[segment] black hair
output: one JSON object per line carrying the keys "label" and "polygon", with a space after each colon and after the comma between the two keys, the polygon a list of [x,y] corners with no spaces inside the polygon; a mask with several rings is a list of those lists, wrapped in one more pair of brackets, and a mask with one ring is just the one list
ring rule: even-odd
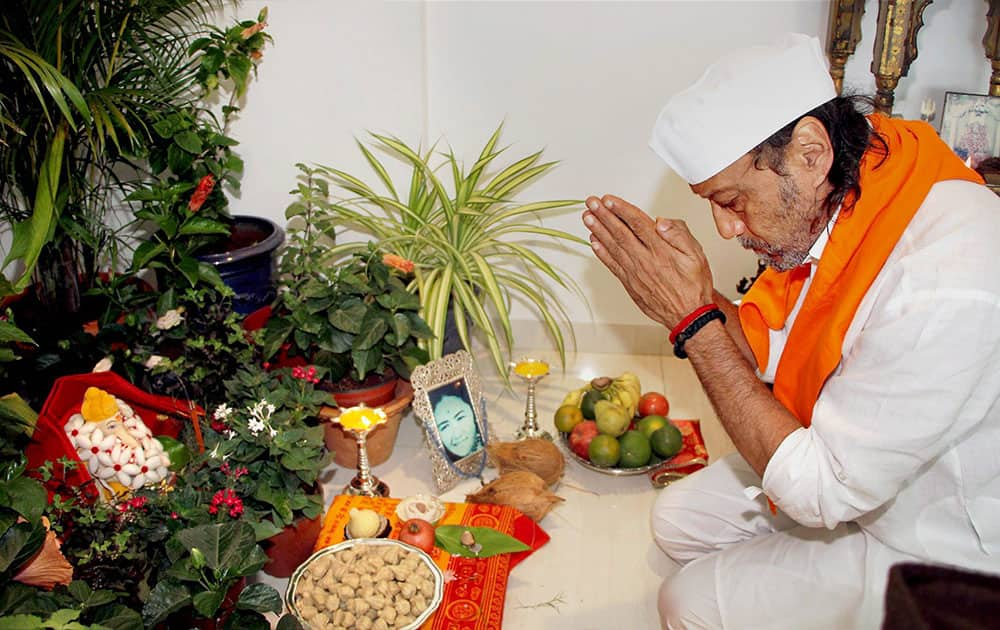
{"label": "black hair", "polygon": [[888,157],[888,146],[885,140],[872,129],[866,116],[873,108],[873,100],[869,97],[857,95],[837,96],[789,123],[749,152],[754,156],[754,166],[760,170],[769,169],[782,176],[786,175],[784,168],[785,149],[790,142],[795,127],[802,118],[809,116],[818,119],[824,126],[831,140],[834,157],[827,179],[833,188],[824,201],[826,219],[843,203],[842,213],[849,211],[861,193],[859,178],[861,158],[870,149],[882,156],[880,164]]}

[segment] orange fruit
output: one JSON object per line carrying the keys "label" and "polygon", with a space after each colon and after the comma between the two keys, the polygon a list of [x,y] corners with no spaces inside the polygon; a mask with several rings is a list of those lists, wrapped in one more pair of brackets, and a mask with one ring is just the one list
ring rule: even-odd
{"label": "orange fruit", "polygon": [[619,443],[615,437],[604,434],[599,434],[591,440],[588,450],[589,459],[594,465],[604,467],[613,467],[618,463],[621,451]]}
{"label": "orange fruit", "polygon": [[584,420],[582,412],[579,407],[572,405],[564,405],[558,408],[554,416],[554,423],[557,430],[563,433],[570,433],[576,425]]}

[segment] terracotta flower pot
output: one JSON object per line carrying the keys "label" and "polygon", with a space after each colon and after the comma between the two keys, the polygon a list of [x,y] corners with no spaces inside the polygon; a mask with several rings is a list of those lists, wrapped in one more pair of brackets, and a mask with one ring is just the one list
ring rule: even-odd
{"label": "terracotta flower pot", "polygon": [[295,569],[305,561],[313,552],[313,548],[322,528],[322,513],[313,519],[299,518],[280,532],[260,543],[269,559],[262,570],[273,577],[280,578],[287,578],[291,576]]}
{"label": "terracotta flower pot", "polygon": [[[391,455],[403,414],[412,401],[413,389],[408,381],[399,378],[396,384],[394,396],[389,402],[379,405],[387,415],[387,422],[370,433],[367,440],[367,449],[370,465],[378,465],[385,462]],[[354,437],[331,420],[340,415],[340,409],[324,406],[319,413],[320,417],[328,421],[325,426],[325,442],[328,450],[334,454],[334,461],[339,465],[346,468],[356,468],[358,463],[357,443]]]}

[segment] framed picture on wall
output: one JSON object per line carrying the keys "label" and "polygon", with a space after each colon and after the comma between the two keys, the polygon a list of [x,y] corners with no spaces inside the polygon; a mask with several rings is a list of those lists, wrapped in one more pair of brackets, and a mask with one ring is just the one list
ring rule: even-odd
{"label": "framed picture on wall", "polygon": [[952,92],[946,92],[942,116],[940,136],[970,167],[975,168],[985,160],[1000,155],[1000,97]]}

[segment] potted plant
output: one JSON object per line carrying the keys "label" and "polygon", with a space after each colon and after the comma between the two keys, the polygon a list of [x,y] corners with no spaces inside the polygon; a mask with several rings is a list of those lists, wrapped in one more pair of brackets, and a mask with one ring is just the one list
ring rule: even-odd
{"label": "potted plant", "polygon": [[[290,220],[303,219],[298,227],[289,227],[290,241],[282,257],[283,284],[260,339],[265,357],[281,365],[312,366],[318,386],[329,392],[336,404],[343,407],[361,404],[383,407],[390,420],[370,435],[369,456],[374,466],[390,456],[403,411],[412,399],[412,389],[406,381],[414,367],[427,361],[427,353],[418,344],[432,333],[419,314],[419,300],[406,290],[404,279],[411,268],[404,260],[385,255],[372,245],[358,252],[337,266],[322,265],[329,225],[314,219],[314,208],[307,203],[295,202],[286,213]],[[357,464],[355,440],[332,423],[326,423],[326,443],[338,464],[351,468]],[[330,406],[320,412],[327,419],[338,413]]]}
{"label": "potted plant", "polygon": [[[559,286],[577,288],[571,277],[552,267],[536,250],[535,238],[587,245],[584,240],[565,232],[537,224],[539,214],[575,207],[578,200],[558,200],[523,203],[513,200],[516,192],[548,171],[555,162],[539,163],[541,151],[500,167],[494,163],[505,149],[498,146],[501,128],[497,128],[481,151],[474,165],[467,170],[451,151],[441,154],[441,164],[433,164],[434,149],[421,154],[394,137],[372,134],[372,150],[359,142],[359,147],[380,182],[384,192],[339,169],[323,166],[314,168],[298,165],[305,175],[306,187],[300,190],[304,202],[318,208],[324,220],[372,236],[382,250],[413,262],[415,273],[407,288],[420,298],[421,313],[434,335],[424,343],[431,359],[441,358],[445,342],[447,322],[451,314],[461,345],[470,349],[469,321],[483,337],[498,372],[507,380],[507,364],[513,340],[509,311],[514,300],[522,300],[534,306],[565,361],[565,344],[562,328],[569,320],[548,280]],[[409,192],[395,185],[374,151],[383,151],[411,166]],[[332,247],[327,254],[330,260],[368,248],[364,242],[351,242]],[[437,174],[442,166],[451,171],[453,187],[450,192]],[[341,190],[340,197],[332,197],[331,190]]]}
{"label": "potted plant", "polygon": [[[236,103],[244,97],[270,36],[265,32],[267,11],[265,7],[255,19],[238,22],[228,28],[208,27],[205,35],[193,41],[189,49],[198,68],[193,81],[199,99],[166,111],[152,121],[153,136],[148,149],[149,181],[125,198],[141,204],[135,215],[150,228],[149,238],[134,251],[131,268],[134,273],[145,268],[156,269],[159,289],[193,287],[200,283],[227,284],[235,291],[234,309],[244,315],[264,306],[274,298],[273,254],[285,239],[283,230],[270,220],[258,217],[233,217],[229,214],[227,194],[238,193],[244,163],[232,148],[239,143],[228,135],[229,124],[240,110]],[[221,122],[209,103],[223,92],[228,92],[228,103],[221,108]]]}

